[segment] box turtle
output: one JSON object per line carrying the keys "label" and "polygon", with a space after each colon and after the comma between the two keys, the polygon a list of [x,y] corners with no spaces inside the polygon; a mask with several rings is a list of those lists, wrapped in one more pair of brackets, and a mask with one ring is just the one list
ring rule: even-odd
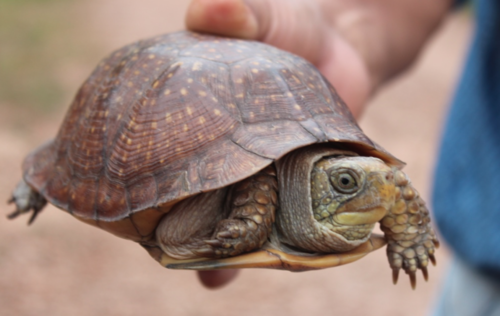
{"label": "box turtle", "polygon": [[[42,209],[47,201],[82,221],[141,244],[155,259],[168,268],[197,269],[203,270],[225,268],[262,267],[299,271],[334,266],[350,262],[386,244],[388,257],[395,282],[401,268],[408,274],[414,287],[416,269],[421,269],[426,279],[428,261],[434,262],[434,250],[438,245],[425,204],[401,169],[404,164],[365,136],[346,106],[332,87],[311,64],[299,57],[262,43],[184,32],[178,32],[140,41],[118,50],[102,61],[79,90],[56,137],[30,154],[23,163],[23,179],[14,190],[11,202],[16,203],[16,210],[8,217],[13,218],[23,213],[32,212],[30,223]],[[372,235],[372,230],[378,221],[385,236]]]}

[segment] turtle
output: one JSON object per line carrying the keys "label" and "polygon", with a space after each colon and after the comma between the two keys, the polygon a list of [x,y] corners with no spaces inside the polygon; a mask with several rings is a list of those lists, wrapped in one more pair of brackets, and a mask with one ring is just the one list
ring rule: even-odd
{"label": "turtle", "polygon": [[[337,92],[313,65],[300,57],[260,42],[228,38],[185,31],[180,31],[138,41],[115,51],[100,63],[78,91],[55,138],[31,152],[22,163],[23,176],[9,200],[17,207],[9,219],[32,211],[30,224],[48,202],[84,222],[140,244],[164,267],[176,269],[271,268],[298,271],[318,269],[349,263],[387,244],[387,253],[395,284],[401,268],[409,275],[413,288],[416,283],[416,272],[419,268],[427,281],[429,261],[435,263],[434,253],[439,244],[430,222],[429,210],[402,169],[405,164],[366,136]],[[371,233],[378,222],[384,236]]]}

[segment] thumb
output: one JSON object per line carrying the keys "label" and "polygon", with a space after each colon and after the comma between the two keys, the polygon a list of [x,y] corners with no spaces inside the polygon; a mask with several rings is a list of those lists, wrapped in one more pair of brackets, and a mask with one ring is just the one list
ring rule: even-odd
{"label": "thumb", "polygon": [[186,15],[186,27],[191,30],[247,39],[259,40],[300,56],[313,63],[334,87],[353,113],[355,117],[359,117],[372,91],[372,87],[368,70],[361,56],[331,25],[336,12],[323,12],[321,1],[311,0],[192,0]]}

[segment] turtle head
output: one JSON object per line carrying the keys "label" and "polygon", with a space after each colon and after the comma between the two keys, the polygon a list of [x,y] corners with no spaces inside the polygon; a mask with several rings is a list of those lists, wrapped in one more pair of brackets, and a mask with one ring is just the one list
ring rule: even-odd
{"label": "turtle head", "polygon": [[326,157],[318,161],[314,166],[311,173],[311,199],[313,215],[316,221],[330,230],[355,244],[368,238],[375,224],[381,220],[388,212],[394,201],[395,192],[394,177],[392,169],[379,159],[371,157],[356,157]]}

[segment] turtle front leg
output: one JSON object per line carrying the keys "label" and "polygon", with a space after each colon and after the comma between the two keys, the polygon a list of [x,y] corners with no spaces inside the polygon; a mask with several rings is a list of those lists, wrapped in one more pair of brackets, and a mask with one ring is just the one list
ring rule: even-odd
{"label": "turtle front leg", "polygon": [[261,247],[267,240],[272,228],[275,218],[275,211],[278,205],[276,172],[274,166],[270,166],[253,176],[238,183],[233,187],[230,205],[230,214],[228,219],[221,220],[217,225],[211,239],[204,241],[212,248],[209,250],[205,250],[205,255],[216,257],[222,257],[235,256]]}
{"label": "turtle front leg", "polygon": [[13,192],[11,198],[7,203],[15,203],[16,207],[16,210],[7,216],[9,219],[13,219],[19,216],[19,215],[33,211],[33,212],[28,222],[28,225],[32,223],[43,208],[47,202],[39,193],[34,190],[23,180],[21,180]]}
{"label": "turtle front leg", "polygon": [[418,193],[413,187],[404,173],[398,170],[394,172],[394,179],[396,186],[396,194],[395,203],[386,216],[381,220],[381,228],[384,232],[388,241],[387,253],[390,265],[393,270],[393,282],[397,283],[400,268],[404,270],[410,277],[412,288],[416,287],[416,278],[415,273],[417,269],[421,269],[426,281],[428,278],[427,268],[429,260],[435,265],[434,251],[440,245],[430,224],[430,219],[429,212],[423,200],[419,197]]}

